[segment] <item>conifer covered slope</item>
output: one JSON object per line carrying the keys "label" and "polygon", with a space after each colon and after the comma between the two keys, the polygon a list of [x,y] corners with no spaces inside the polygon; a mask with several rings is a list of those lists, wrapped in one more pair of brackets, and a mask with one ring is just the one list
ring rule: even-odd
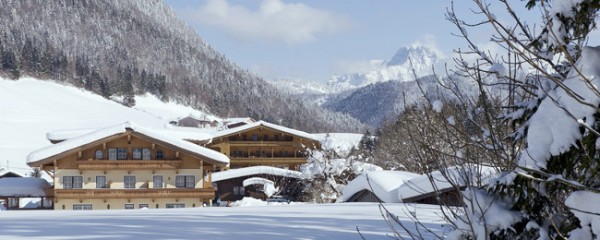
{"label": "conifer covered slope", "polygon": [[308,131],[345,131],[356,132],[361,130],[362,124],[350,117],[309,106],[269,85],[259,77],[235,65],[205,42],[166,5],[161,1],[154,0],[140,1],[121,1],[117,0],[99,1],[4,1],[0,2],[0,39],[3,75],[13,78],[25,75],[61,81],[90,90],[106,97],[117,95],[124,96],[126,105],[135,105],[132,95],[147,92],[222,116],[248,116]]}

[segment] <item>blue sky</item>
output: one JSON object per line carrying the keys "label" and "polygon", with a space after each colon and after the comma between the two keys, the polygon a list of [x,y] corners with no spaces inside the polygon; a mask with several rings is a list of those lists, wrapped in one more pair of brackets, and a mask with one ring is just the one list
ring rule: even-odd
{"label": "blue sky", "polygon": [[[326,82],[331,75],[357,71],[367,60],[378,59],[390,59],[400,47],[409,46],[417,42],[424,43],[435,47],[448,56],[453,49],[466,46],[463,40],[450,34],[457,29],[446,20],[444,14],[452,2],[437,0],[379,0],[375,1],[357,0],[335,1],[312,0],[306,1],[278,0],[204,0],[200,1],[166,0],[169,5],[207,42],[235,63],[267,79],[301,79],[311,81]],[[471,14],[467,1],[457,1],[456,9],[461,9],[458,13]],[[489,32],[485,31],[474,36],[477,41],[486,42]]]}

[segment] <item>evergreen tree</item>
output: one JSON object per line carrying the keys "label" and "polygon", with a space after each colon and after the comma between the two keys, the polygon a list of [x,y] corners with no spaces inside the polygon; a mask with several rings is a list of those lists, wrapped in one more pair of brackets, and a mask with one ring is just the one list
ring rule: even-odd
{"label": "evergreen tree", "polygon": [[[471,72],[478,82],[483,83],[481,75],[488,73],[497,77],[498,84],[506,84],[510,96],[515,96],[514,101],[504,107],[512,110],[505,114],[506,123],[516,128],[511,137],[514,142],[524,142],[513,168],[509,168],[495,181],[486,188],[486,193],[473,189],[465,192],[465,199],[471,200],[465,214],[456,221],[457,230],[450,236],[472,239],[591,239],[600,236],[596,226],[600,221],[600,213],[594,211],[580,201],[581,196],[593,197],[589,201],[600,201],[599,189],[600,153],[597,149],[600,129],[598,109],[600,98],[596,87],[600,82],[588,77],[599,73],[594,66],[600,59],[600,53],[593,48],[585,49],[589,32],[596,27],[595,21],[600,9],[600,2],[596,0],[553,2],[534,0],[527,1],[526,7],[547,14],[541,34],[535,35],[528,26],[519,19],[508,2],[501,3],[514,19],[516,27],[509,27],[494,17],[498,12],[491,13],[490,6],[481,1],[476,0],[477,12],[486,18],[482,23],[492,25],[496,31],[493,40],[509,52],[514,60],[501,62],[480,51],[475,51],[481,61],[476,65],[461,64],[463,72]],[[448,13],[449,18],[458,28],[464,38],[469,39],[466,28],[473,25],[457,18],[454,9]],[[517,74],[525,67],[532,67],[536,71],[532,74]],[[494,216],[487,211],[493,207]],[[501,225],[491,223],[502,220]],[[503,215],[506,219],[496,219]]]}

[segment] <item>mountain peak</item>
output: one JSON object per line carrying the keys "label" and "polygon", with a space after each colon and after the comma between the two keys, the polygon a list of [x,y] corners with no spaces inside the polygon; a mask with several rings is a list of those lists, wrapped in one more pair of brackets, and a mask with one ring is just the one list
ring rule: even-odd
{"label": "mountain peak", "polygon": [[431,65],[435,62],[443,57],[441,53],[433,48],[423,45],[414,45],[409,47],[401,47],[394,55],[386,64],[386,66],[390,66],[405,65],[409,66],[412,65]]}
{"label": "mountain peak", "polygon": [[349,73],[332,76],[328,83],[328,85],[332,91],[337,92],[359,88],[374,83],[392,80],[399,81],[408,81],[415,80],[415,77],[423,77],[432,74],[433,66],[443,61],[444,55],[432,45],[420,44],[413,44],[412,46],[402,47],[398,50],[389,61],[371,61],[371,67],[368,71]]}

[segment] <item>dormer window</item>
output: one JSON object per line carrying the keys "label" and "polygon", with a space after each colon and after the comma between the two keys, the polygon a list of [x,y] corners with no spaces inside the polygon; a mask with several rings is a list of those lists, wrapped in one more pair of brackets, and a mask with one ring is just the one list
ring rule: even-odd
{"label": "dormer window", "polygon": [[103,158],[103,151],[101,150],[96,150],[95,153],[95,159],[100,160],[104,159]]}

